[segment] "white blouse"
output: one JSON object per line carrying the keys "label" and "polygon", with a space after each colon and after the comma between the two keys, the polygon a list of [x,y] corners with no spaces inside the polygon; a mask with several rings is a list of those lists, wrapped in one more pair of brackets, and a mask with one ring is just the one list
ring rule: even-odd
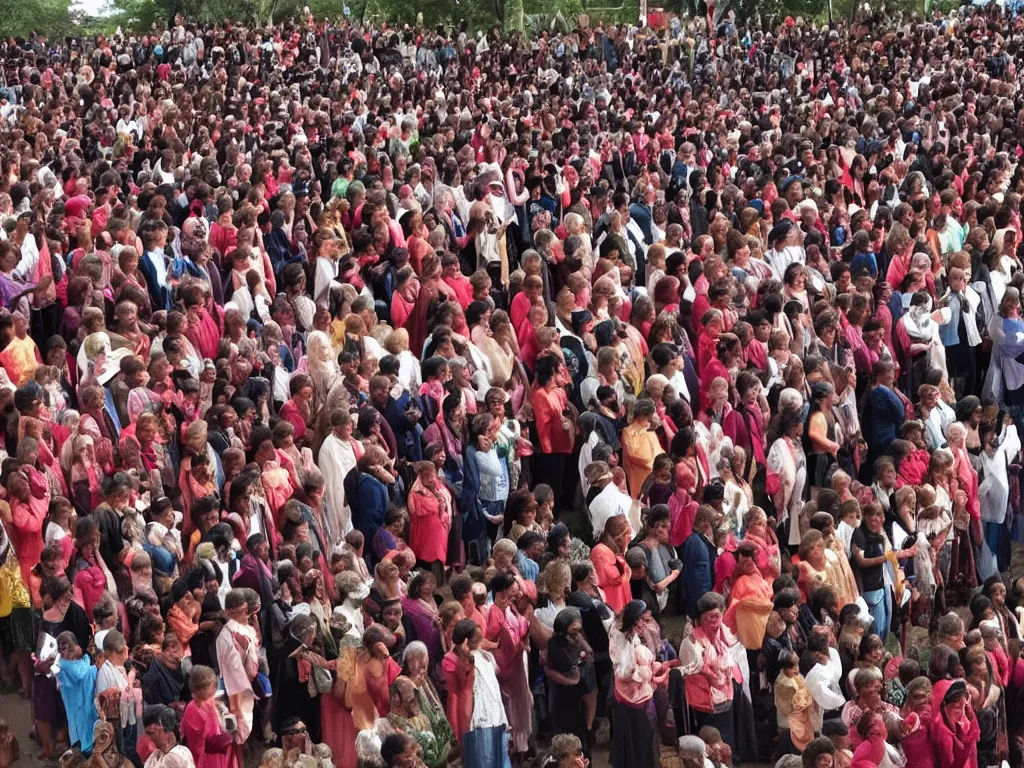
{"label": "white blouse", "polygon": [[501,696],[501,691],[496,676],[496,663],[491,653],[479,649],[473,652],[476,672],[473,685],[474,703],[470,729],[474,730],[509,725]]}

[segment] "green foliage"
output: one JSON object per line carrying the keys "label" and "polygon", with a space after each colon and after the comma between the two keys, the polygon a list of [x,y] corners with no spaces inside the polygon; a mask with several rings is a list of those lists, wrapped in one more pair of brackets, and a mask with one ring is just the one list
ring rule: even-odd
{"label": "green foliage", "polygon": [[80,21],[72,11],[71,0],[11,0],[4,3],[4,10],[0,17],[0,37],[25,37],[33,33],[54,37],[61,37],[68,34],[74,34]]}
{"label": "green foliage", "polygon": [[[262,24],[271,19],[278,22],[301,17],[303,8],[307,6],[316,18],[340,19],[343,6],[348,6],[350,18],[377,23],[386,21],[394,25],[422,23],[427,26],[456,24],[465,19],[473,30],[488,30],[499,24],[509,31],[521,31],[529,35],[543,31],[571,29],[580,14],[587,14],[592,22],[635,22],[639,0],[481,0],[433,0],[425,4],[410,3],[406,0],[109,0],[109,13],[96,18],[87,18],[73,9],[73,0],[8,0],[0,20],[0,37],[25,36],[34,32],[52,37],[74,34],[112,33],[115,28],[136,31],[167,27],[179,12],[185,19],[206,23],[220,23],[227,19],[244,24]],[[817,0],[767,0],[771,2],[814,2]]]}

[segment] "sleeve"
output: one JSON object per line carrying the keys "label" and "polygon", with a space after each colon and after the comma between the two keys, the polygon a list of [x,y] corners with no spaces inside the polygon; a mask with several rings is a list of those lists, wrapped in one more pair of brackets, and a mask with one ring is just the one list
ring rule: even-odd
{"label": "sleeve", "polygon": [[887,390],[887,399],[892,412],[892,418],[897,430],[904,423],[906,416],[906,412],[903,403],[897,395],[891,390]]}
{"label": "sleeve", "polygon": [[500,620],[498,616],[500,612],[493,608],[487,612],[486,623],[486,630],[485,634],[486,638],[492,642],[496,642],[500,636],[502,627]]}
{"label": "sleeve", "polygon": [[933,725],[929,733],[933,755],[934,765],[951,766],[955,764],[954,755],[954,746],[951,732],[945,726]]}
{"label": "sleeve", "polygon": [[547,664],[551,669],[564,675],[571,674],[574,666],[570,657],[567,651],[562,644],[555,642],[550,642],[547,648]]}
{"label": "sleeve", "polygon": [[443,658],[442,668],[448,692],[445,712],[448,719],[457,733],[461,733],[462,729],[470,724],[472,715],[473,698],[470,694],[475,673],[475,667],[459,658],[454,653],[450,652]]}
{"label": "sleeve", "polygon": [[775,700],[777,711],[787,718],[794,710],[793,702],[795,691],[794,685],[776,683],[775,688]]}
{"label": "sleeve", "polygon": [[692,535],[687,540],[684,550],[682,559],[684,563],[684,574],[688,585],[697,590],[696,594],[699,595],[702,588],[713,583],[713,576],[711,572],[710,563],[706,553],[706,548]]}
{"label": "sleeve", "polygon": [[700,673],[704,666],[703,651],[702,647],[688,638],[682,642],[679,649],[680,671],[684,677]]}
{"label": "sleeve", "polygon": [[809,674],[805,681],[810,692],[814,700],[818,705],[822,712],[841,708],[845,703],[845,698],[841,695],[833,691],[828,685],[822,674],[818,674],[813,670]]}
{"label": "sleeve", "polygon": [[556,416],[552,408],[550,399],[541,391],[536,391],[532,398],[539,440],[541,444],[541,453],[553,453],[553,442],[551,438],[551,425]]}
{"label": "sleeve", "polygon": [[19,531],[23,533],[40,533],[42,530],[42,525],[45,514],[41,515],[34,515],[30,504],[22,503],[20,501],[11,505],[12,521]]}
{"label": "sleeve", "polygon": [[616,566],[614,554],[606,547],[602,546],[597,546],[591,552],[591,559],[594,565],[599,584],[604,588],[621,586],[623,575]]}

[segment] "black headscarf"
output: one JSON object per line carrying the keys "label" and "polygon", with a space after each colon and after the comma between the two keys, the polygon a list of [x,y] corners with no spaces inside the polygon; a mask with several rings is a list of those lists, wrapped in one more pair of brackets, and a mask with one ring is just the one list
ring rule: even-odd
{"label": "black headscarf", "polygon": [[582,623],[582,614],[577,608],[571,607],[567,607],[558,612],[554,620],[553,627],[554,634],[564,636],[568,635],[568,631],[572,624],[576,622]]}

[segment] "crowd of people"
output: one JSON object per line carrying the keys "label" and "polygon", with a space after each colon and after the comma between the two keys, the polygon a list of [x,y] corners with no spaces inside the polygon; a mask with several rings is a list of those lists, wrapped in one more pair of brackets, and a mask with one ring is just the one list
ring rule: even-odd
{"label": "crowd of people", "polygon": [[[530,36],[443,27],[375,27],[304,19],[266,28],[175,22],[148,33],[0,42],[0,644],[3,678],[31,702],[34,741],[63,768],[303,768],[584,767],[599,748],[614,768],[778,762],[782,768],[986,768],[1024,761],[1024,669],[1018,601],[1024,605],[1020,470],[1024,388],[1022,229],[1024,99],[1019,88],[1024,22],[993,5],[923,18],[884,15],[823,28],[790,17],[768,31],[739,22],[726,10],[656,28],[597,24]],[[0,758],[17,755],[9,729],[0,728]]]}

